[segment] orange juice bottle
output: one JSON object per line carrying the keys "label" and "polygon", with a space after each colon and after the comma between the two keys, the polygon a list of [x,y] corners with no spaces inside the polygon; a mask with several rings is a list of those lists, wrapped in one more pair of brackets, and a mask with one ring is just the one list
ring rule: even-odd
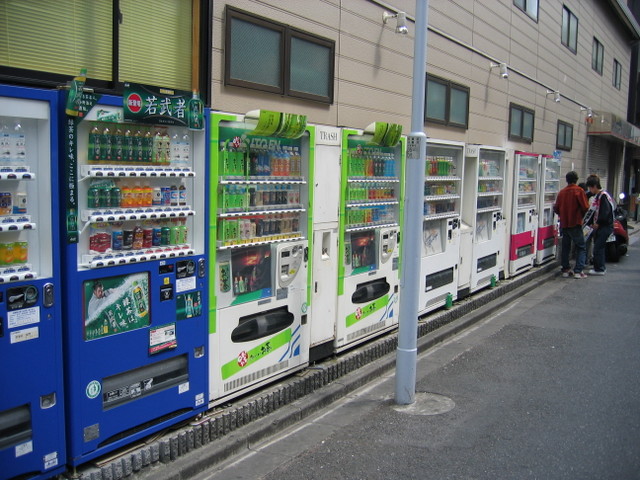
{"label": "orange juice bottle", "polygon": [[146,206],[151,206],[153,202],[153,189],[149,184],[145,184],[143,188],[143,197],[144,199],[143,206],[148,207]]}
{"label": "orange juice bottle", "polygon": [[122,193],[122,201],[121,206],[125,208],[129,208],[133,206],[134,206],[133,191],[132,187],[130,185],[126,184],[124,185],[123,185],[121,189]]}

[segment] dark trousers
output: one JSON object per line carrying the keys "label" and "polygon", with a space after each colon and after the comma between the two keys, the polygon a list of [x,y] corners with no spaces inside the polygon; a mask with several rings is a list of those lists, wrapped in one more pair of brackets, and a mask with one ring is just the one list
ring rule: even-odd
{"label": "dark trousers", "polygon": [[561,260],[562,270],[570,270],[569,257],[571,249],[571,244],[574,243],[576,248],[576,260],[574,272],[579,273],[583,270],[586,258],[586,252],[584,236],[581,225],[568,228],[562,228],[562,239]]}
{"label": "dark trousers", "polygon": [[608,237],[613,233],[613,226],[600,226],[593,233],[594,238],[593,241],[593,260],[594,270],[602,272],[606,270],[605,261],[605,248]]}

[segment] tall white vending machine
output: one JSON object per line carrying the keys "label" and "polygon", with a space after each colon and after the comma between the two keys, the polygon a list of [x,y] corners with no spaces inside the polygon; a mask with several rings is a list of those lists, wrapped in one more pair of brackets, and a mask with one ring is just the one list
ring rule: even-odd
{"label": "tall white vending machine", "polygon": [[427,151],[424,193],[424,206],[423,237],[421,263],[421,277],[418,313],[421,315],[452,302],[457,298],[460,254],[462,182],[462,174],[464,166],[464,154],[465,144],[460,142],[449,142],[429,139],[427,143]]}
{"label": "tall white vending machine", "polygon": [[539,197],[538,211],[540,212],[537,239],[536,264],[540,265],[555,258],[557,242],[557,233],[556,217],[553,210],[553,206],[558,193],[560,189],[560,172],[561,160],[559,156],[547,155],[542,155],[540,165],[540,178],[539,189],[541,193]]}
{"label": "tall white vending machine", "polygon": [[[506,152],[504,148],[466,144],[466,152],[464,177],[464,192],[462,212],[462,221],[472,227],[471,255],[469,259],[469,248],[460,251],[461,262],[470,261],[471,271],[468,280],[468,292],[470,293],[495,284],[504,268],[505,245],[506,237],[505,194]],[[464,283],[461,278],[458,283],[463,287]]]}
{"label": "tall white vending machine", "polygon": [[305,366],[309,357],[309,334],[308,330],[310,257],[308,234],[311,230],[312,191],[308,188],[313,176],[313,128],[306,125],[306,116],[262,110],[240,115],[212,114],[211,119],[209,249],[211,274],[209,320],[209,405],[216,405]]}
{"label": "tall white vending machine", "polygon": [[533,267],[536,256],[536,236],[538,228],[538,194],[540,154],[516,151],[514,157],[514,179],[513,184],[511,228],[509,246],[509,266],[508,270],[510,275],[516,275]]}
{"label": "tall white vending machine", "polygon": [[400,264],[399,241],[402,214],[401,203],[403,188],[404,139],[401,125],[376,122],[363,131],[344,129],[342,133],[342,159],[341,170],[334,173],[333,178],[341,178],[339,232],[337,323],[334,351],[342,351],[398,325],[399,273]]}

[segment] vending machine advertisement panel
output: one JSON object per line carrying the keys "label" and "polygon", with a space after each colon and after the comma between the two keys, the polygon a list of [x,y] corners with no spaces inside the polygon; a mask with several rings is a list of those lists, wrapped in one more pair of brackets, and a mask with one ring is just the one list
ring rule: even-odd
{"label": "vending machine advertisement panel", "polygon": [[549,155],[542,155],[540,164],[539,191],[540,191],[538,208],[539,216],[539,223],[537,237],[536,264],[539,265],[555,258],[558,232],[557,229],[557,220],[553,210],[553,206],[558,193],[560,189],[560,173],[561,159],[558,151],[555,156]]}
{"label": "vending machine advertisement panel", "polygon": [[66,464],[61,297],[58,227],[59,212],[57,196],[58,174],[58,96],[57,92],[0,85],[0,361],[3,367],[0,373],[0,460],[2,478],[49,478],[63,471]]}
{"label": "vending machine advertisement panel", "polygon": [[430,139],[427,142],[427,154],[425,167],[423,241],[422,247],[420,296],[418,313],[422,315],[457,299],[460,255],[461,225],[462,174],[464,167],[464,143],[442,141]]}
{"label": "vending machine advertisement panel", "polygon": [[363,131],[343,129],[340,204],[338,258],[338,294],[335,350],[340,351],[397,326],[399,307],[399,237],[401,229],[403,184],[404,146],[405,142],[400,125],[376,122]]}
{"label": "vending machine advertisement panel", "polygon": [[[470,293],[495,284],[504,268],[504,262],[506,235],[505,201],[506,152],[503,148],[477,145],[466,145],[463,209],[462,214],[462,221],[472,226],[473,236],[469,289]],[[467,251],[461,251],[462,258]]]}
{"label": "vending machine advertisement panel", "polygon": [[212,114],[211,126],[209,236],[210,278],[209,298],[209,405],[215,405],[228,400],[262,384],[306,366],[309,358],[309,324],[310,294],[309,283],[311,255],[308,234],[311,230],[312,193],[314,129],[306,125],[306,116],[259,110],[243,115]]}
{"label": "vending machine advertisement panel", "polygon": [[[66,217],[64,238],[66,342],[66,363],[68,411],[69,464],[75,466],[192,417],[206,408],[207,357],[206,332],[207,287],[205,258],[206,154],[205,113],[199,100],[191,93],[138,85],[126,85],[124,97],[101,97],[79,91],[81,108],[79,115],[61,114],[66,125],[64,139],[66,190],[62,194]],[[69,108],[72,94],[65,99]]]}
{"label": "vending machine advertisement panel", "polygon": [[536,237],[538,229],[539,168],[540,158],[539,154],[516,151],[514,161],[514,175],[512,205],[512,211],[509,258],[509,275],[515,275],[533,267],[536,255]]}

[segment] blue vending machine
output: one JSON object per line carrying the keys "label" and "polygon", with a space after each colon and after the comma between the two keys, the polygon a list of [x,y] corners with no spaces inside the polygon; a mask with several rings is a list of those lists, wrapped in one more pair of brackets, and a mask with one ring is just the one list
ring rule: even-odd
{"label": "blue vending machine", "polygon": [[[62,112],[65,123],[64,148],[67,192],[63,192],[65,214],[64,251],[66,359],[69,465],[76,466],[197,415],[207,407],[207,356],[205,234],[205,117],[201,100],[187,92],[126,84],[123,98],[80,93],[78,117]],[[65,102],[70,106],[71,92]]]}
{"label": "blue vending machine", "polygon": [[62,472],[66,463],[64,420],[60,279],[59,250],[57,220],[59,215],[56,186],[58,182],[57,92],[0,85],[0,362],[3,367],[0,371],[0,478],[48,478]]}

